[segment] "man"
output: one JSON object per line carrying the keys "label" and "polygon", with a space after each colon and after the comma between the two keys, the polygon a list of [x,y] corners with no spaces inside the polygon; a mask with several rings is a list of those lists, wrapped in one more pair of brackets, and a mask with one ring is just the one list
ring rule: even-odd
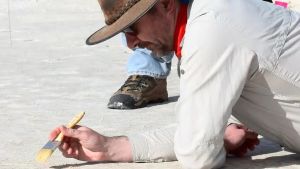
{"label": "man", "polygon": [[[184,168],[214,168],[222,166],[225,160],[226,149],[228,153],[227,131],[231,125],[227,126],[227,122],[230,114],[235,115],[242,123],[266,137],[296,152],[300,152],[300,113],[300,69],[298,65],[300,53],[300,14],[256,0],[200,0],[190,2],[188,8],[175,0],[154,0],[104,1],[100,0],[101,7],[105,15],[107,26],[99,30],[87,40],[87,44],[96,44],[113,36],[121,31],[125,32],[129,48],[133,48],[137,46],[150,48],[157,56],[163,56],[175,50],[178,54],[182,53],[182,58],[180,86],[180,98],[176,110],[178,118],[178,125],[174,141],[174,148],[177,158]],[[112,153],[118,141],[123,143],[127,141],[126,137],[108,139],[95,134],[89,134],[99,143],[104,142],[109,144],[102,144],[91,149],[103,158],[103,150]],[[73,149],[78,153],[75,145],[85,140],[81,138],[70,147],[67,142],[61,148],[66,156],[72,157]],[[177,28],[185,28],[184,38],[178,41],[177,37],[174,33]],[[52,137],[61,131],[68,136],[67,132],[63,127],[52,132]],[[240,137],[237,146],[248,144]],[[128,145],[118,151],[125,153],[129,151]],[[142,145],[133,144],[132,152]],[[188,11],[187,22],[183,16],[186,9]],[[70,130],[73,132],[83,130],[84,129]],[[88,130],[84,135],[94,132]],[[146,142],[142,136],[141,144]],[[233,126],[236,132],[240,128]],[[154,141],[149,137],[147,141]],[[87,147],[92,144],[83,144]]]}
{"label": "man", "polygon": [[[167,86],[166,79],[169,74],[171,65],[171,61],[173,54],[165,56],[166,60],[158,59],[149,50],[145,49],[138,48],[133,51],[128,60],[127,65],[127,70],[128,78],[124,83],[113,95],[109,100],[108,104],[108,108],[115,109],[130,109],[141,108],[146,106],[151,103],[163,102],[167,100],[168,98]],[[269,2],[273,2],[270,0],[263,0]],[[187,4],[189,0],[185,0]],[[144,83],[146,85],[140,85]]]}

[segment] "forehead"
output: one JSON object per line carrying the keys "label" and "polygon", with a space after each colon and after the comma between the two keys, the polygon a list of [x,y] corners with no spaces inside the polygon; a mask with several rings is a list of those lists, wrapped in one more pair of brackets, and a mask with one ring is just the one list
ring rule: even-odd
{"label": "forehead", "polygon": [[100,4],[103,10],[108,10],[112,9],[116,6],[121,6],[120,3],[121,5],[121,0],[99,0],[99,4]]}

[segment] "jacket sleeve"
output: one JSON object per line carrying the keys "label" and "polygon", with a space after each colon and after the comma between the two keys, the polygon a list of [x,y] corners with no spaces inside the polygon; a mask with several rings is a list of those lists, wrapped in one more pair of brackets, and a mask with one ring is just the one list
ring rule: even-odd
{"label": "jacket sleeve", "polygon": [[136,134],[132,134],[128,136],[129,140],[131,144],[133,156],[133,161],[136,162],[158,162],[173,161],[177,160],[174,151],[173,146],[174,148],[174,136],[176,129],[176,124],[172,124],[165,127]]}
{"label": "jacket sleeve", "polygon": [[225,129],[232,110],[233,106],[239,98],[248,75],[252,60],[256,55],[251,51],[245,48],[240,47],[235,44],[236,35],[218,24],[220,24],[209,17],[215,17],[208,13],[207,16],[195,19],[187,28],[183,48],[183,53],[181,69],[180,90],[180,98],[176,108],[176,111],[179,124],[175,135],[174,146],[177,158],[185,169],[208,169],[221,167],[225,160],[226,153],[223,147],[223,138]]}

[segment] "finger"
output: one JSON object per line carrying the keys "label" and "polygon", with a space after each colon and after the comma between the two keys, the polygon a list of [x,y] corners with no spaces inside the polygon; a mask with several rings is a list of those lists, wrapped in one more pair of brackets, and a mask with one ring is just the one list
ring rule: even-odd
{"label": "finger", "polygon": [[71,150],[70,154],[74,154],[72,155],[76,154],[76,152],[75,154],[76,150],[78,150],[78,146],[77,142],[72,142],[70,146],[70,147],[72,151]]}
{"label": "finger", "polygon": [[51,131],[49,136],[49,140],[53,141],[61,132],[60,127],[62,126],[58,127]]}
{"label": "finger", "polygon": [[59,146],[58,148],[63,154],[64,151],[62,147],[63,146]]}
{"label": "finger", "polygon": [[240,147],[239,150],[238,148],[236,153],[238,157],[243,157],[247,152],[247,147],[243,146],[244,147]]}
{"label": "finger", "polygon": [[61,147],[59,148],[62,153],[63,156],[67,158],[72,158],[71,154],[68,152],[70,152],[70,148],[68,147],[69,148],[65,147]]}
{"label": "finger", "polygon": [[77,160],[78,154],[76,154],[77,150],[75,150],[70,147],[70,148],[65,151],[62,152],[63,156],[67,158],[76,158]]}
{"label": "finger", "polygon": [[78,155],[75,153],[75,150],[73,150],[70,148],[65,151],[62,151],[62,155],[67,158],[76,158],[76,160]]}
{"label": "finger", "polygon": [[247,144],[247,148],[252,151],[253,150],[255,149],[255,143],[251,141],[250,143],[250,141],[245,144]]}
{"label": "finger", "polygon": [[80,125],[75,125],[75,126],[71,128],[75,129],[79,129],[83,127]]}
{"label": "finger", "polygon": [[229,154],[233,154],[235,156],[240,157],[242,153],[241,152],[241,148],[237,148],[239,149],[236,149],[232,151],[229,152]]}
{"label": "finger", "polygon": [[234,151],[232,154],[237,157],[243,157],[245,155],[239,151]]}
{"label": "finger", "polygon": [[253,139],[255,140],[247,139],[249,140],[246,140],[245,144],[247,145],[248,149],[252,151],[253,149],[254,151],[255,147],[257,144],[258,138],[257,140]]}
{"label": "finger", "polygon": [[70,146],[73,148],[78,148],[79,146],[78,142],[76,141],[78,140],[74,141],[73,141]]}
{"label": "finger", "polygon": [[258,145],[260,142],[257,136],[256,138],[252,139],[246,139],[245,142],[249,142],[254,145]]}
{"label": "finger", "polygon": [[260,140],[258,138],[255,140],[255,144],[258,145],[260,144]]}
{"label": "finger", "polygon": [[251,131],[247,131],[246,134],[246,139],[257,139],[258,135],[256,132]]}
{"label": "finger", "polygon": [[61,145],[61,149],[64,151],[67,151],[68,147],[69,149],[69,144],[67,142],[63,142]]}
{"label": "finger", "polygon": [[64,157],[68,158],[72,158],[72,155],[67,152],[69,151],[65,151],[62,153]]}
{"label": "finger", "polygon": [[72,147],[69,147],[67,151],[68,155],[72,155],[73,150]]}
{"label": "finger", "polygon": [[72,158],[74,155],[75,150],[74,149],[72,146],[68,145],[66,146],[60,147],[60,149],[63,155],[68,158]]}
{"label": "finger", "polygon": [[255,149],[255,145],[252,145],[247,148],[252,151]]}
{"label": "finger", "polygon": [[64,136],[66,136],[74,138],[80,139],[82,131],[81,131],[77,129],[65,128],[67,127],[64,126],[60,127],[60,129]]}

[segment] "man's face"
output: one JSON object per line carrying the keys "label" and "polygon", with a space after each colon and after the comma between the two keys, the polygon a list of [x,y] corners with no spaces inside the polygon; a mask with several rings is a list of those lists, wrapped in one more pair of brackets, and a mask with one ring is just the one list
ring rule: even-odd
{"label": "man's face", "polygon": [[160,57],[164,56],[170,53],[173,49],[173,42],[174,22],[173,24],[174,17],[172,18],[170,13],[163,6],[159,3],[154,6],[154,10],[150,11],[130,27],[131,31],[125,30],[125,34],[127,42],[129,48],[135,48],[137,47],[150,49],[156,55]]}

